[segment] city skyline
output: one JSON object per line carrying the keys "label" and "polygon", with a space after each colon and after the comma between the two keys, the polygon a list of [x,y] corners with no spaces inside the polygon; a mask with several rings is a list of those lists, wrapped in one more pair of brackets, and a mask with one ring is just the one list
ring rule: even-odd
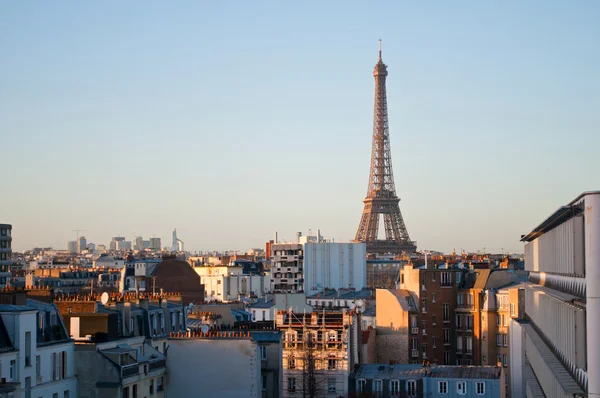
{"label": "city skyline", "polygon": [[68,7],[24,2],[1,4],[0,30],[5,59],[0,68],[7,81],[0,98],[0,137],[3,143],[4,187],[11,187],[0,201],[0,223],[13,224],[13,250],[48,246],[62,248],[75,237],[72,229],[83,228],[89,242],[106,245],[112,236],[158,236],[165,246],[175,226],[189,251],[261,248],[276,230],[287,240],[294,240],[296,231],[320,230],[324,236],[345,241],[354,239],[368,178],[373,110],[372,66],[377,56],[377,40],[382,38],[385,61],[390,71],[387,92],[396,188],[406,225],[420,249],[523,252],[519,237],[535,227],[539,219],[580,192],[595,189],[600,137],[594,132],[600,118],[594,111],[600,102],[597,42],[600,32],[596,19],[600,6],[590,1],[575,7],[557,2],[451,5],[386,4],[386,14],[366,4],[343,8],[340,3],[294,5],[275,3],[225,5],[182,2],[178,8],[149,3],[144,8],[126,4],[72,4]]}

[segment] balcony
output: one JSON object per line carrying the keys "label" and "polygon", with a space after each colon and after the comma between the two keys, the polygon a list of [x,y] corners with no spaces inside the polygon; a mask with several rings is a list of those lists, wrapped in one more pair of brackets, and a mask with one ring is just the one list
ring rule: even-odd
{"label": "balcony", "polygon": [[150,362],[149,366],[149,370],[151,371],[156,369],[165,368],[166,366],[166,360],[162,359],[163,360],[159,360],[152,362]]}
{"label": "balcony", "polygon": [[426,291],[426,286],[423,284],[421,287],[422,292],[423,291]]}
{"label": "balcony", "polygon": [[122,366],[121,371],[122,377],[124,378],[132,376],[139,374],[139,366],[137,363],[132,365]]}
{"label": "balcony", "polygon": [[422,335],[425,336],[427,335],[427,330],[426,329],[422,329]]}
{"label": "balcony", "polygon": [[411,350],[411,356],[412,358],[416,358],[419,357],[419,351],[415,349]]}
{"label": "balcony", "polygon": [[411,329],[411,333],[414,334],[418,334],[419,332],[419,328],[417,327],[412,327]]}

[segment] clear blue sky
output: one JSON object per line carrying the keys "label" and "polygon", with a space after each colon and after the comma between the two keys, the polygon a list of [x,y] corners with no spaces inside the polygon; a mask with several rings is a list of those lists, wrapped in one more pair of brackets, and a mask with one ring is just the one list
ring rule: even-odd
{"label": "clear blue sky", "polygon": [[401,207],[409,232],[421,249],[523,250],[518,238],[582,191],[600,188],[600,23],[599,1],[465,1],[461,2],[241,1],[51,1],[5,1],[0,4],[0,147],[1,159],[0,222],[13,223],[14,249],[50,245],[61,248],[76,236],[72,229],[87,229],[88,242],[107,243],[111,236],[156,235],[168,242],[174,226],[189,250],[261,248],[276,229],[284,239],[293,240],[295,232],[320,229],[325,236],[341,240],[353,239],[362,210],[369,172],[373,103],[372,69],[377,57],[377,39],[383,39],[383,59],[389,65],[388,100],[394,174]]}

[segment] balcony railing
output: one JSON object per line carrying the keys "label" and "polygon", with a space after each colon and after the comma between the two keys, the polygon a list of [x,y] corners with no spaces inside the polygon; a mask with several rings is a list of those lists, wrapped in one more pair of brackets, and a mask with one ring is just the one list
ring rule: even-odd
{"label": "balcony railing", "polygon": [[149,369],[150,371],[161,368],[165,368],[166,366],[166,360],[162,359],[163,360],[159,360],[152,362],[150,362],[149,367]]}
{"label": "balcony railing", "polygon": [[133,365],[123,366],[121,369],[122,376],[123,378],[133,376],[139,374],[139,366],[137,363]]}
{"label": "balcony railing", "polygon": [[411,329],[411,333],[414,334],[418,334],[419,332],[419,328],[417,327],[412,327]]}
{"label": "balcony railing", "polygon": [[415,358],[419,356],[419,351],[415,349],[411,350],[411,355],[414,359]]}

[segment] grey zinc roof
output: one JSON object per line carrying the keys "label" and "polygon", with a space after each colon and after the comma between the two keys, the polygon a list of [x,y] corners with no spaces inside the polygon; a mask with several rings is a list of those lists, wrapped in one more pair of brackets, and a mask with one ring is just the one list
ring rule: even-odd
{"label": "grey zinc roof", "polygon": [[365,379],[419,379],[423,377],[423,366],[418,364],[397,364],[393,365],[375,364],[362,364],[354,373],[356,379],[364,378]]}
{"label": "grey zinc roof", "polygon": [[439,365],[437,366],[432,366],[431,371],[428,377],[435,378],[462,379],[500,379],[502,368],[493,366],[443,366]]}
{"label": "grey zinc roof", "polygon": [[354,371],[355,378],[374,379],[419,379],[425,377],[439,379],[499,379],[502,371],[502,367],[486,366],[449,366],[433,365],[428,368],[418,364],[397,364],[393,365],[375,364],[364,364]]}
{"label": "grey zinc roof", "polygon": [[252,338],[253,339],[258,342],[277,342],[281,341],[281,337],[282,333],[281,331],[261,331],[249,330],[250,334]]}
{"label": "grey zinc roof", "polygon": [[0,304],[0,312],[18,312],[29,311],[33,311],[37,310],[37,308],[33,306],[27,305],[20,305],[4,304]]}
{"label": "grey zinc roof", "polygon": [[265,301],[264,299],[259,299],[257,302],[251,305],[250,304],[250,308],[258,308],[256,309],[263,308],[265,309],[273,307],[275,304],[274,300]]}
{"label": "grey zinc roof", "polygon": [[358,291],[352,291],[341,295],[339,298],[348,300],[349,299],[354,299],[369,298],[373,296],[373,291],[369,289],[362,289]]}
{"label": "grey zinc roof", "polygon": [[329,290],[327,291],[322,291],[315,294],[307,297],[307,299],[333,299],[338,297],[338,292],[335,290]]}

